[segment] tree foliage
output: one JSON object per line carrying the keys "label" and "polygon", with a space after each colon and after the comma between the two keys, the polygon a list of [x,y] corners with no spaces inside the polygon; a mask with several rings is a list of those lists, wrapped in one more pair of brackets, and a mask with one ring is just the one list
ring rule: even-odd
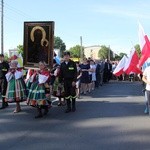
{"label": "tree foliage", "polygon": [[119,54],[120,58],[122,59],[124,55],[127,56],[127,54],[122,52],[120,53]]}
{"label": "tree foliage", "polygon": [[[81,52],[81,46],[80,45],[76,45],[76,46],[70,48],[69,50],[71,54],[72,57],[79,58],[81,57],[81,54],[83,57],[83,53],[82,55]],[[82,46],[82,50],[84,49]],[[82,52],[83,52],[84,51],[82,51]]]}
{"label": "tree foliage", "polygon": [[23,45],[18,45],[17,48],[18,54],[21,54],[23,58],[24,55],[23,52]]}
{"label": "tree foliage", "polygon": [[109,59],[109,57],[111,61],[113,58],[113,51],[110,49],[111,48],[104,45],[102,45],[98,53],[98,57],[101,59],[107,59],[105,58]]}
{"label": "tree foliage", "polygon": [[115,60],[121,60],[125,54],[126,57],[127,55],[127,54],[122,52],[120,53],[118,53],[120,54],[115,56]]}
{"label": "tree foliage", "polygon": [[54,49],[60,49],[60,55],[61,57],[63,53],[66,49],[66,46],[62,39],[59,37],[55,36],[54,39]]}
{"label": "tree foliage", "polygon": [[141,51],[140,46],[141,45],[137,44],[133,47],[135,48],[137,52],[139,57],[141,56]]}
{"label": "tree foliage", "polygon": [[4,54],[4,58],[7,62],[9,57],[8,54],[9,53],[6,53]]}
{"label": "tree foliage", "polygon": [[61,52],[62,50],[62,52],[66,50],[66,46],[62,39],[60,37],[56,37],[55,35],[54,40],[54,48],[56,49],[60,49]]}

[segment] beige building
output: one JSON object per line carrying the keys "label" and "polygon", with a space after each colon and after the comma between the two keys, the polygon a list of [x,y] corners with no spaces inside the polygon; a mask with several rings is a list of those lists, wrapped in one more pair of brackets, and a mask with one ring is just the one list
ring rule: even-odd
{"label": "beige building", "polygon": [[98,54],[99,51],[101,47],[100,45],[96,45],[92,46],[84,47],[84,54],[86,58],[90,58],[89,57],[93,59],[99,59]]}
{"label": "beige building", "polygon": [[9,49],[9,57],[10,57],[16,54],[18,55],[18,51],[17,48],[13,48],[15,49]]}

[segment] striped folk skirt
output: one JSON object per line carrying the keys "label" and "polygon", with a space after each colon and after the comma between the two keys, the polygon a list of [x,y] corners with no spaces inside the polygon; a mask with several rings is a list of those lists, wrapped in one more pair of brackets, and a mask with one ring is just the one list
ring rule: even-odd
{"label": "striped folk skirt", "polygon": [[62,98],[65,97],[64,85],[62,84],[60,88],[59,85],[58,77],[56,77],[53,85],[53,96]]}
{"label": "striped folk skirt", "polygon": [[6,94],[6,101],[11,103],[14,102],[19,102],[26,101],[27,96],[26,91],[26,86],[24,81],[23,78],[18,79],[12,78],[8,83]]}
{"label": "striped folk skirt", "polygon": [[32,84],[29,79],[26,83],[26,87],[27,93],[28,94]]}
{"label": "striped folk skirt", "polygon": [[50,104],[50,102],[48,98],[46,97],[45,88],[44,84],[38,84],[38,82],[33,82],[30,88],[27,100],[27,104],[28,104],[35,107],[49,106]]}

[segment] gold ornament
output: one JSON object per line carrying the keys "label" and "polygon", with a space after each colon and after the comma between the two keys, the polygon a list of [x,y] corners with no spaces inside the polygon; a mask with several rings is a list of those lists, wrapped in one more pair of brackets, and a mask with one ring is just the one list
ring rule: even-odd
{"label": "gold ornament", "polygon": [[44,42],[46,42],[46,48],[49,44],[49,43],[47,39],[46,38],[46,33],[43,27],[39,26],[37,26],[33,27],[33,29],[31,30],[30,37],[31,41],[34,42],[34,33],[38,28],[42,33],[41,46],[44,46]]}

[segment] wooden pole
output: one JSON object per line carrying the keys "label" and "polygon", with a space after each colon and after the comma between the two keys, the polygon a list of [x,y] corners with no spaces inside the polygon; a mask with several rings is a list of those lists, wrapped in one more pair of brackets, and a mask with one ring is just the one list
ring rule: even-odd
{"label": "wooden pole", "polygon": [[4,28],[3,25],[4,21],[3,23],[4,19],[4,15],[3,12],[4,4],[3,0],[1,0],[1,52],[3,55],[4,51],[4,45],[3,47],[4,43],[3,41],[4,41],[3,35],[4,37],[3,32]]}

